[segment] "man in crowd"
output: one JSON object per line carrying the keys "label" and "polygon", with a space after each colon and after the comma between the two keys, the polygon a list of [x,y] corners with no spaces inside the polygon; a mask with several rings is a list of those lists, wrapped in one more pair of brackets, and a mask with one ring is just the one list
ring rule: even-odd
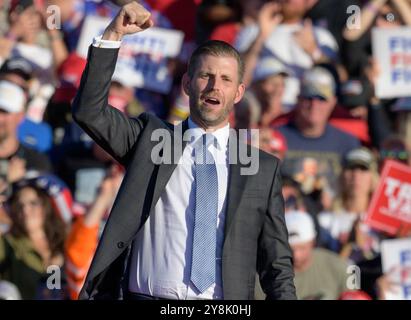
{"label": "man in crowd", "polygon": [[[301,85],[301,92],[295,112],[291,120],[288,124],[279,127],[279,131],[286,137],[288,149],[283,166],[284,175],[292,177],[301,184],[303,191],[307,194],[321,194],[321,201],[325,201],[329,204],[334,195],[338,192],[337,186],[340,173],[342,159],[346,153],[360,145],[359,140],[327,123],[336,103],[335,91],[336,87],[334,79],[329,71],[322,67],[316,67],[305,72]],[[326,195],[328,200],[324,200]]]}
{"label": "man in crowd", "polygon": [[16,84],[5,80],[0,80],[0,159],[2,162],[2,166],[8,175],[8,181],[13,182],[17,181],[25,175],[27,171],[31,170],[39,172],[47,172],[51,171],[51,166],[47,156],[23,145],[19,141],[17,134],[18,127],[24,117],[27,99],[24,90]]}
{"label": "man in crowd", "polygon": [[298,299],[313,300],[335,300],[339,298],[342,293],[348,290],[347,285],[347,263],[336,254],[325,249],[315,248],[315,243],[316,233],[313,220],[308,213],[301,211],[294,211],[285,213],[287,227],[289,234],[289,240],[293,253],[296,291]]}

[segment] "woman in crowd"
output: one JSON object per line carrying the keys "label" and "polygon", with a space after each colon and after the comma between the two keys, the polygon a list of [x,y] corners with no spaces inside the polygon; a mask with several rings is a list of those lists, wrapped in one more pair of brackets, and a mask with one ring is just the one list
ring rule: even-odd
{"label": "woman in crowd", "polygon": [[[56,298],[50,293],[56,293],[52,290],[46,290],[45,283],[49,284],[48,266],[62,266],[64,261],[63,256],[65,233],[65,224],[52,208],[51,201],[46,193],[34,186],[26,184],[20,187],[11,197],[9,211],[12,222],[10,231],[4,235],[0,235],[0,278],[11,282],[17,286],[24,299]],[[57,289],[62,283],[53,283]],[[62,280],[56,277],[55,281]]]}
{"label": "woman in crowd", "polygon": [[332,212],[321,212],[318,217],[321,228],[320,236],[322,245],[334,251],[339,253],[346,258],[351,258],[352,260],[363,259],[358,257],[353,257],[360,253],[361,256],[371,256],[373,251],[377,250],[375,247],[376,243],[372,234],[367,226],[361,222],[361,217],[363,217],[367,211],[372,195],[377,185],[378,180],[377,163],[372,153],[367,149],[363,147],[349,152],[345,158],[343,170],[341,176],[341,189],[340,196],[334,203]]}

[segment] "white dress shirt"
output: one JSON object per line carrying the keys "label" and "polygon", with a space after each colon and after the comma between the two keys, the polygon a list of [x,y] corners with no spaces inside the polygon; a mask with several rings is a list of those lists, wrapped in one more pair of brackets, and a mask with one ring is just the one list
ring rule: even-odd
{"label": "white dress shirt", "polygon": [[121,41],[117,41],[103,40],[101,35],[93,39],[93,46],[103,48],[108,48],[115,49],[120,48],[122,42]]}
{"label": "white dress shirt", "polygon": [[[201,294],[190,281],[191,271],[192,246],[194,229],[195,201],[195,171],[193,146],[206,131],[200,128],[189,118],[188,125],[194,139],[186,145],[181,160],[173,172],[162,194],[133,243],[129,279],[129,291],[158,297],[183,300],[188,299],[223,299],[221,258],[224,239],[224,230],[228,176],[228,149],[229,125],[217,130],[212,133],[217,141],[217,147],[212,144],[207,148],[213,156],[216,164],[218,183],[218,208],[217,225],[216,282]],[[122,41],[114,41],[102,40],[101,36],[94,38],[93,46],[104,48],[119,48]]]}

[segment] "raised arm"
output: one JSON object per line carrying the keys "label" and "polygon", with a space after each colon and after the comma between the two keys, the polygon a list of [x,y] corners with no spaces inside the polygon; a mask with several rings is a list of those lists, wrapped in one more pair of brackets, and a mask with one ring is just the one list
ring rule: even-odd
{"label": "raised arm", "polygon": [[383,7],[387,0],[369,0],[365,6],[361,10],[361,25],[359,29],[355,28],[350,29],[347,27],[344,28],[343,33],[343,37],[348,41],[354,41],[358,40],[361,36],[371,28],[375,18],[377,15],[379,10]]}
{"label": "raised arm", "polygon": [[278,4],[272,2],[268,2],[262,6],[258,17],[258,21],[259,31],[255,39],[247,50],[247,51],[243,53],[243,57],[245,66],[245,70],[243,82],[247,87],[251,84],[255,67],[256,67],[258,61],[265,42],[273,31],[282,21],[282,17],[279,13],[280,8]]}
{"label": "raised arm", "polygon": [[410,26],[411,26],[411,2],[407,0],[392,0],[397,10],[401,16],[403,20],[405,25]]}
{"label": "raised arm", "polygon": [[143,31],[153,25],[150,14],[146,9],[136,2],[132,2],[123,6],[117,15],[106,29],[99,43],[90,47],[88,55],[88,62],[84,71],[79,89],[73,103],[72,111],[74,120],[104,149],[122,164],[127,164],[128,154],[136,142],[143,126],[141,119],[128,118],[125,114],[107,104],[108,98],[109,90],[117,59],[119,49],[104,48],[104,41],[117,41],[119,46],[120,42],[125,35],[132,34]]}

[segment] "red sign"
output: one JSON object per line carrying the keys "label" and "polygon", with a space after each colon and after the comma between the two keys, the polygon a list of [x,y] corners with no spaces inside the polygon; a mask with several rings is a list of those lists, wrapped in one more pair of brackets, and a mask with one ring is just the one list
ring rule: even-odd
{"label": "red sign", "polygon": [[374,228],[388,233],[395,236],[399,231],[403,232],[407,230],[411,230],[411,167],[395,161],[389,160],[385,164],[381,175],[380,182],[372,198],[365,220],[365,222]]}

